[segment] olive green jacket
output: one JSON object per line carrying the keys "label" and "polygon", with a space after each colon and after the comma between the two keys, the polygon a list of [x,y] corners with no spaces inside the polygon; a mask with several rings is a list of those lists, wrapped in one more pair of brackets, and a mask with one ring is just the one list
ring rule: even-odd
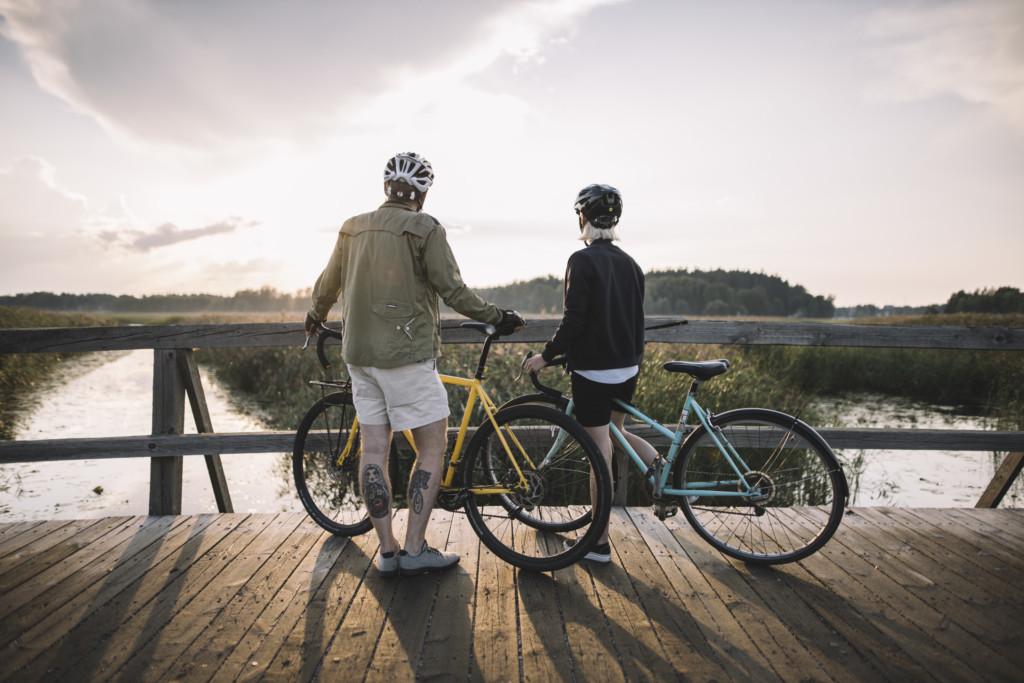
{"label": "olive green jacket", "polygon": [[350,218],[342,226],[333,252],[327,266],[317,280],[312,293],[312,315],[322,321],[340,296],[344,329],[341,357],[351,365],[390,368],[441,356],[438,295],[449,307],[480,322],[497,323],[502,317],[501,309],[485,301],[465,285],[441,224],[429,215],[411,210],[403,203],[388,201],[375,211]]}

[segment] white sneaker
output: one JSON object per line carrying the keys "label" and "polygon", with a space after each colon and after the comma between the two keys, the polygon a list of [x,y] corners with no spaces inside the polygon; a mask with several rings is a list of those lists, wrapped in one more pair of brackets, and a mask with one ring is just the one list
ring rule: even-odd
{"label": "white sneaker", "polygon": [[422,574],[447,569],[453,567],[459,563],[461,557],[455,553],[444,553],[427,545],[425,540],[419,553],[411,554],[403,550],[399,553],[398,561],[401,575],[408,576]]}

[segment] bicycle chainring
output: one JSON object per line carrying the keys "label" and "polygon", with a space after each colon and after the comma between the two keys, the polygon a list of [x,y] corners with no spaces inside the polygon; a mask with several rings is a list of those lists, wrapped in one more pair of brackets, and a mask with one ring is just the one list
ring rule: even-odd
{"label": "bicycle chainring", "polygon": [[440,491],[437,498],[437,505],[446,510],[451,512],[455,512],[463,508],[469,493],[464,489],[453,489]]}

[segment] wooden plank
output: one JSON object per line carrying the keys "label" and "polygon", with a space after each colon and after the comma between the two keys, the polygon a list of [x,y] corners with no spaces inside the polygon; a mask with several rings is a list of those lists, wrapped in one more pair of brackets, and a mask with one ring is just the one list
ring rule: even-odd
{"label": "wooden plank", "polygon": [[425,680],[440,680],[448,677],[458,680],[468,677],[473,640],[473,619],[475,612],[475,597],[480,553],[485,552],[472,529],[465,514],[460,511],[453,515],[446,551],[459,553],[461,560],[458,568],[441,574],[432,614],[437,616],[430,620],[419,655],[416,676]]}
{"label": "wooden plank", "polygon": [[[620,566],[628,579],[638,608],[650,619],[652,632],[657,638],[672,670],[671,677],[689,680],[727,680],[729,675],[722,666],[685,602],[680,599],[668,577],[652,559],[651,549],[647,546],[642,532],[634,523],[628,511],[624,509],[613,509],[609,526],[609,536],[614,555],[612,561]],[[605,571],[595,568],[594,573]]]}
{"label": "wooden plank", "polygon": [[[628,679],[628,671],[623,667],[614,634],[608,625],[590,573],[581,562],[552,573],[555,579],[557,603],[562,614],[576,680],[599,680],[616,681]],[[577,538],[579,533],[566,533],[568,538]]]}
{"label": "wooden plank", "polygon": [[0,545],[6,542],[36,525],[42,524],[46,520],[26,520],[28,521],[6,523],[0,524]]}
{"label": "wooden plank", "polygon": [[55,520],[51,521],[37,521],[25,523],[19,533],[12,533],[7,537],[0,540],[0,559],[11,555],[49,535],[70,524],[70,520]]}
{"label": "wooden plank", "polygon": [[[958,518],[953,514],[954,510],[907,509],[908,513],[938,528],[973,549],[979,561],[988,564],[989,570],[1012,581],[1024,571],[1024,558],[1016,547],[1008,547],[1007,542],[999,537],[999,530],[990,528],[971,514]],[[972,509],[972,514],[978,510]]]}
{"label": "wooden plank", "polygon": [[[699,570],[707,583],[725,604],[749,636],[770,661],[771,666],[778,675],[788,678],[795,677],[804,680],[820,679],[825,675],[821,665],[798,638],[778,620],[778,616],[749,584],[751,578],[748,573],[745,581],[741,571],[724,556],[706,544],[694,543],[685,547],[685,552]],[[667,519],[665,524],[677,537],[690,531],[677,517]]]}
{"label": "wooden plank", "polygon": [[[844,522],[844,526],[870,540],[886,555],[889,563],[897,563],[908,570],[910,590],[917,591],[922,599],[933,604],[941,601],[949,605],[943,610],[949,613],[961,612],[970,622],[960,622],[969,631],[997,642],[1011,634],[1018,635],[1019,615],[1006,609],[1009,604],[1024,608],[1024,588],[1018,586],[1007,589],[998,581],[985,581],[985,575],[978,572],[974,564],[951,553],[947,553],[932,540],[895,521],[892,514],[884,514],[873,508],[858,508],[859,514]],[[993,626],[1000,630],[996,634],[988,635]]]}
{"label": "wooden plank", "polygon": [[[568,646],[564,622],[558,605],[555,581],[551,573],[516,571],[515,575],[520,645],[521,678],[525,681],[550,680],[573,681],[573,662]],[[518,533],[515,540],[517,550],[529,556],[536,556],[539,552],[550,553],[548,542],[549,533]]]}
{"label": "wooden plank", "polygon": [[[614,561],[604,566],[588,562],[583,563],[594,581],[596,597],[611,632],[622,667],[629,677],[638,677],[644,680],[668,680],[676,676],[675,669],[655,631],[654,625],[643,608],[627,574],[619,562]],[[619,510],[615,510],[616,515],[625,514]]]}
{"label": "wooden plank", "polygon": [[[196,536],[202,536],[209,527],[216,524],[229,524],[228,520],[217,520],[212,514],[195,517],[169,517],[155,518],[152,526],[167,532],[159,542],[147,544],[141,548],[142,540],[134,547],[125,548],[109,565],[96,567],[100,572],[79,579],[79,573],[62,583],[74,584],[74,597],[48,611],[27,630],[23,629],[19,638],[5,646],[3,662],[13,668],[19,667],[39,657],[71,629],[126,590],[130,592],[150,568],[180,551],[181,547]],[[84,644],[69,639],[69,647],[94,647],[95,643],[88,639]]]}
{"label": "wooden plank", "polygon": [[[154,355],[152,418],[152,435],[181,434],[184,430],[184,385],[178,366],[179,350],[155,350]],[[177,515],[181,513],[183,461],[180,457],[151,458],[149,508],[149,515]]]}
{"label": "wooden plank", "polygon": [[[871,509],[872,513],[889,521],[912,535],[911,543],[916,546],[933,549],[932,553],[938,562],[948,563],[955,567],[963,567],[963,571],[971,581],[983,581],[997,592],[1015,594],[1022,589],[1016,573],[1010,572],[1008,567],[1002,566],[1000,570],[994,568],[995,563],[991,560],[990,555],[949,533],[944,529],[934,525],[905,509],[900,509],[880,507]],[[867,508],[856,508],[855,513],[862,515]]]}
{"label": "wooden plank", "polygon": [[68,679],[88,675],[98,679],[109,680],[120,664],[157,632],[170,616],[179,600],[187,599],[188,585],[196,582],[202,573],[202,563],[219,562],[220,552],[214,560],[210,550],[223,550],[222,542],[243,523],[259,524],[269,516],[250,518],[245,515],[213,516],[207,514],[201,527],[191,524],[196,518],[188,518],[167,536],[164,543],[151,545],[148,551],[132,561],[117,565],[103,581],[81,598],[71,602],[32,628],[23,639],[27,645],[18,653],[17,662],[33,660],[19,672],[27,679],[39,678]]}
{"label": "wooden plank", "polygon": [[[201,433],[210,433],[214,431],[198,367],[192,349],[178,351],[179,369],[182,375],[197,431]],[[219,513],[233,513],[230,495],[219,454],[206,453],[204,457]]]}
{"label": "wooden plank", "polygon": [[239,589],[203,630],[167,669],[161,680],[207,680],[253,628],[259,628],[261,616],[289,600],[288,583],[295,579],[297,588],[301,585],[308,585],[308,575],[303,572],[315,562],[315,553],[310,557],[311,551],[324,542],[327,533],[302,516],[298,524],[286,541]]}
{"label": "wooden plank", "polygon": [[[286,668],[309,659],[315,659],[309,667],[300,663],[299,668],[305,670],[315,668],[320,654],[319,646],[314,653],[313,643],[320,644],[325,623],[332,623],[343,614],[355,589],[369,565],[369,556],[377,547],[375,534],[369,533],[353,538],[322,535],[278,593],[270,600],[225,659],[217,662],[218,666],[195,672],[197,681],[207,677],[219,680],[258,679],[283,648],[282,666]],[[311,647],[303,647],[307,641]]]}
{"label": "wooden plank", "polygon": [[[482,546],[478,561],[473,629],[473,646],[470,673],[470,679],[479,677],[486,680],[518,679],[518,636],[515,615],[517,610],[516,604],[514,568]],[[497,524],[492,530],[505,544],[514,545],[512,524]],[[502,514],[503,510],[483,508],[484,514]]]}
{"label": "wooden plank", "polygon": [[[988,594],[975,582],[963,578],[919,551],[903,538],[891,534],[890,530],[876,524],[871,517],[854,515],[847,521],[845,539],[855,539],[867,559],[875,558],[877,569],[926,604],[945,615],[966,631],[1004,652],[1016,651],[1021,641],[1019,614],[1006,609],[1006,596],[995,596]],[[804,513],[821,524],[825,516],[817,511],[809,510]]]}
{"label": "wooden plank", "polygon": [[82,520],[75,524],[65,526],[39,540],[39,545],[32,543],[0,561],[0,595],[4,595],[25,581],[54,565],[127,522],[129,518],[123,517],[112,517],[89,520]]}
{"label": "wooden plank", "polygon": [[[840,556],[844,578],[829,583],[829,589],[859,604],[858,609],[867,610],[874,624],[904,652],[923,666],[932,670],[940,680],[974,680],[979,676],[1001,680],[1010,678],[1013,666],[942,613],[918,599],[876,567],[878,560],[852,538],[838,532],[827,547],[831,550],[846,550]],[[797,528],[811,528],[806,517],[798,514],[788,520]]]}
{"label": "wooden plank", "polygon": [[[1024,329],[1003,327],[863,325],[829,322],[798,322],[789,320],[690,320],[688,324],[648,331],[645,336],[648,342],[731,345],[793,345],[798,346],[920,348],[995,350],[1024,350]],[[297,323],[247,323],[20,329],[12,328],[0,330],[0,353],[95,351],[99,350],[301,346],[304,340],[302,325]],[[547,341],[553,334],[560,320],[530,318],[526,327],[500,341],[512,343]],[[441,322],[443,343],[481,343],[480,333],[458,327],[463,319],[446,319]],[[648,327],[676,319],[652,316],[645,319]]]}
{"label": "wooden plank", "polygon": [[[238,454],[288,452],[292,449],[295,433],[291,431],[264,431],[260,432],[157,435],[16,441],[0,441],[0,465],[22,462],[139,457],[165,457],[200,455],[212,452],[223,454]],[[1003,451],[1024,448],[1024,432],[1001,432],[982,430],[954,430],[837,428],[818,430],[833,448],[909,450]],[[667,444],[667,440],[648,428],[630,429],[656,446]]]}
{"label": "wooden plank", "polygon": [[[399,583],[382,631],[367,670],[368,680],[392,681],[413,680],[416,676],[416,668],[431,619],[443,574],[460,571],[456,568],[445,572],[412,577],[403,577]],[[433,547],[442,549],[446,548],[452,524],[453,513],[440,509],[435,509],[426,530],[426,540]],[[437,619],[447,619],[452,616],[448,614],[438,614]],[[322,671],[327,672],[333,662],[326,662]],[[335,672],[342,678],[340,670]]]}
{"label": "wooden plank", "polygon": [[[381,578],[374,564],[376,548],[369,558],[371,563],[342,618],[327,628],[320,648],[321,658],[317,667],[311,671],[318,679],[329,681],[365,677],[384,628],[388,612],[393,609],[397,589],[404,579]],[[396,538],[403,539],[407,520],[407,510],[397,510],[393,520],[393,531]],[[305,669],[298,675],[303,679],[307,678]],[[276,674],[281,670],[272,665],[272,672]]]}
{"label": "wooden plank", "polygon": [[[285,542],[301,521],[299,514],[287,513],[274,516],[256,515],[248,518],[219,544],[213,552],[207,552],[189,569],[187,579],[172,590],[164,605],[153,603],[134,617],[122,630],[134,634],[125,639],[133,644],[124,650],[130,655],[111,657],[118,648],[115,644],[99,669],[105,672],[116,672],[120,679],[130,681],[155,681],[165,674],[179,654],[192,643],[224,606]],[[117,660],[125,662],[117,667]]]}
{"label": "wooden plank", "polygon": [[50,567],[5,595],[0,610],[0,644],[10,642],[14,635],[21,632],[74,596],[91,583],[106,574],[106,570],[116,563],[120,554],[139,552],[160,539],[179,520],[154,518],[132,518],[99,540],[74,553],[59,564]]}
{"label": "wooden plank", "polygon": [[727,678],[733,680],[780,680],[780,676],[772,667],[770,658],[760,649],[688,556],[687,550],[695,544],[704,542],[692,534],[682,533],[675,534],[648,509],[630,507],[628,511],[631,519],[640,531],[657,564],[675,593],[675,598],[694,618],[717,661],[728,674]]}

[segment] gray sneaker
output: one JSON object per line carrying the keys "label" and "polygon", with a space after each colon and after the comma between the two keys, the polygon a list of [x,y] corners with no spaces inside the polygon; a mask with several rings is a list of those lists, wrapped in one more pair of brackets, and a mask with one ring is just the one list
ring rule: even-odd
{"label": "gray sneaker", "polygon": [[398,562],[402,576],[409,576],[427,573],[451,568],[458,564],[460,557],[457,553],[444,553],[427,545],[425,540],[419,553],[411,554],[403,550],[399,553]]}
{"label": "gray sneaker", "polygon": [[399,559],[396,552],[384,553],[378,551],[376,559],[376,565],[378,573],[381,577],[388,578],[399,575]]}

